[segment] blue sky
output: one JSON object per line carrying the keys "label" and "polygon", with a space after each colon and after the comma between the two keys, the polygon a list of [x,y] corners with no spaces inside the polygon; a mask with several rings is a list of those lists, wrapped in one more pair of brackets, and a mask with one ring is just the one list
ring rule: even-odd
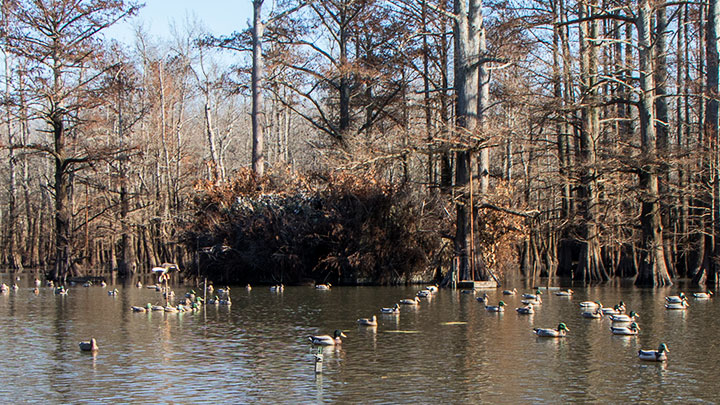
{"label": "blue sky", "polygon": [[[170,25],[174,22],[179,28],[183,26],[186,20],[197,20],[214,35],[224,35],[247,28],[252,15],[252,9],[251,0],[234,0],[230,1],[216,0],[144,0],[145,5],[136,17],[120,23],[107,32],[105,36],[117,39],[122,42],[128,42],[132,36],[134,25],[142,24],[151,35],[166,38],[170,36]],[[269,8],[272,2],[266,2]]]}

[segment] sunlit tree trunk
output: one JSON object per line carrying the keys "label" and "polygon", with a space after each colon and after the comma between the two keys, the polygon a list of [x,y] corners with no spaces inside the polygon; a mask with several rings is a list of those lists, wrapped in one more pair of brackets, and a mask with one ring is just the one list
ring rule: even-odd
{"label": "sunlit tree trunk", "polygon": [[252,57],[253,59],[251,84],[252,90],[252,112],[251,116],[253,137],[252,156],[252,169],[257,177],[262,177],[264,173],[264,131],[263,127],[264,113],[264,103],[262,91],[263,71],[262,46],[264,25],[261,19],[261,13],[264,0],[253,0],[253,25],[252,29],[253,47]]}

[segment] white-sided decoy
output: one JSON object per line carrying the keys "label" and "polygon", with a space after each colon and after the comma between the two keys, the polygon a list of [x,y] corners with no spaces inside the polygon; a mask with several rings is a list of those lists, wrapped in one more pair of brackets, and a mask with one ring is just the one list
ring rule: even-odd
{"label": "white-sided decoy", "polygon": [[333,336],[327,335],[310,336],[309,339],[313,345],[323,346],[327,346],[340,345],[342,342],[341,337],[348,337],[340,330],[335,330]]}
{"label": "white-sided decoy", "polygon": [[656,361],[658,362],[667,360],[667,354],[669,351],[665,343],[660,343],[658,350],[638,350],[638,356],[641,360],[652,361]]}
{"label": "white-sided decoy", "polygon": [[377,326],[377,319],[375,315],[374,315],[370,318],[363,318],[357,319],[357,321],[358,325],[363,326]]}

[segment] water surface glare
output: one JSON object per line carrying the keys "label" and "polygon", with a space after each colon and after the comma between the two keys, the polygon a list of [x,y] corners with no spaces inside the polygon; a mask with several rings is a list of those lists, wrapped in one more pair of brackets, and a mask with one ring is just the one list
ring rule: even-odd
{"label": "water surface glare", "polygon": [[[664,309],[664,296],[678,294],[678,288],[646,290],[608,286],[577,288],[573,297],[560,297],[547,290],[534,315],[518,315],[514,309],[520,305],[521,296],[503,296],[500,291],[488,291],[491,303],[507,302],[506,313],[488,313],[473,295],[444,289],[415,308],[403,306],[399,315],[381,315],[379,309],[413,296],[419,287],[334,287],[327,292],[308,287],[286,287],[282,294],[260,285],[248,291],[240,287],[232,289],[232,306],[209,306],[196,313],[132,313],[129,306],[162,302],[160,294],[151,289],[117,286],[120,291],[116,298],[106,293],[111,288],[75,286],[63,298],[44,286],[36,297],[27,281],[19,290],[0,294],[0,328],[3,338],[0,359],[0,395],[21,402],[64,403],[187,403],[199,401],[298,403],[317,402],[369,403],[446,402],[457,403],[588,402],[625,403],[634,401],[675,403],[720,402],[718,338],[720,330],[719,298],[703,301],[690,298],[690,307],[683,312]],[[580,317],[579,301],[600,301],[609,307],[623,300],[629,309],[639,313],[640,335],[633,337],[613,336],[608,319],[591,320]],[[324,349],[323,373],[316,376],[309,335],[330,333],[341,328],[347,336],[341,347]],[[655,349],[663,341],[671,350],[666,364],[639,361],[637,349]],[[565,339],[537,338],[532,332],[533,327],[555,327],[562,320],[571,330]],[[79,351],[78,342],[95,336],[101,349],[94,355]],[[358,327],[355,319],[378,315],[378,327]],[[182,295],[184,287],[175,288]]]}

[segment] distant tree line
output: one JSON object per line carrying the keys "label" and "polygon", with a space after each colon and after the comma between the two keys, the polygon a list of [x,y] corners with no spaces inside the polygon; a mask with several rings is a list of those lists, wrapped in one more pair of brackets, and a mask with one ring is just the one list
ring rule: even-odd
{"label": "distant tree line", "polygon": [[[668,2],[645,0],[419,0],[319,0],[253,1],[253,20],[233,33],[212,37],[196,23],[177,28],[172,38],[158,41],[139,29],[133,44],[121,44],[104,37],[107,28],[143,11],[137,3],[122,0],[48,1],[2,1],[1,43],[4,63],[2,117],[3,188],[0,192],[0,263],[9,268],[46,268],[52,277],[115,272],[126,277],[168,260],[194,270],[227,272],[208,260],[226,260],[210,253],[254,244],[264,256],[244,262],[243,278],[273,282],[286,267],[300,278],[341,279],[340,271],[385,282],[419,274],[454,273],[462,279],[519,271],[526,277],[570,277],[580,282],[601,282],[614,278],[632,278],[639,287],[669,285],[679,277],[691,278],[695,284],[717,285],[720,272],[720,152],[718,148],[718,36],[720,9],[717,0]],[[315,239],[314,254],[294,263],[284,248],[301,246],[272,226],[242,233],[259,211],[217,211],[218,204],[233,208],[233,198],[255,205],[299,204],[301,194],[326,205],[305,212],[336,226],[348,219],[330,213],[348,213],[361,206],[378,212],[346,223],[418,229],[433,222],[434,232],[420,235],[399,234],[412,266],[377,259],[391,239],[375,247],[376,266],[346,260],[358,252],[370,253],[377,239],[345,236],[333,240],[334,255]],[[303,218],[294,214],[282,219],[301,230]],[[393,207],[404,207],[411,217],[392,216]],[[327,193],[330,184],[342,184],[342,193]],[[306,179],[307,184],[279,180],[291,176]],[[373,181],[380,188],[371,192],[362,183]],[[206,220],[220,221],[214,232]],[[364,204],[349,204],[349,194]]]}

